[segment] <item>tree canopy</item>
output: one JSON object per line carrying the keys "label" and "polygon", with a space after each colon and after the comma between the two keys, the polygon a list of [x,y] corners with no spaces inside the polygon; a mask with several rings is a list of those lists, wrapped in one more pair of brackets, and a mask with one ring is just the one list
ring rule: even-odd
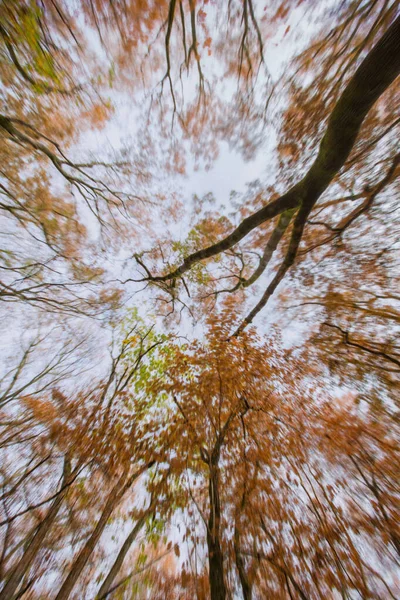
{"label": "tree canopy", "polygon": [[5,0],[0,2],[0,216],[0,313],[2,366],[0,372],[0,600],[256,599],[297,600],[400,597],[399,433],[400,315],[399,305],[400,173],[400,13],[398,0]]}

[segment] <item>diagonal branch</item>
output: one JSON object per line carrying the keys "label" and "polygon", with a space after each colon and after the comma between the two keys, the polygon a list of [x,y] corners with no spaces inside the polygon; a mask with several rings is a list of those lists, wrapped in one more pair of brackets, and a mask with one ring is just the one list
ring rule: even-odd
{"label": "diagonal branch", "polygon": [[288,228],[292,218],[295,209],[283,212],[280,217],[268,240],[261,257],[259,257],[259,264],[252,274],[247,279],[241,276],[245,266],[242,258],[242,268],[239,275],[234,275],[230,276],[238,279],[238,283],[231,288],[221,289],[215,291],[203,297],[203,299],[213,295],[216,296],[222,293],[232,293],[240,289],[246,288],[253,284],[263,273],[267,267],[278,245]]}
{"label": "diagonal branch", "polygon": [[261,299],[245,318],[233,334],[233,337],[237,337],[251,323],[255,317],[265,306],[277,287],[284,277],[287,272],[294,262],[308,216],[312,207],[304,204],[301,208],[295,220],[291,238],[286,255],[278,271],[266,290]]}

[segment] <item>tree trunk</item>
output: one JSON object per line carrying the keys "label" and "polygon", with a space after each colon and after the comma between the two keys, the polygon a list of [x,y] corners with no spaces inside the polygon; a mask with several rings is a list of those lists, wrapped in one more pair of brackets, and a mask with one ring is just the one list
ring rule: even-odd
{"label": "tree trunk", "polygon": [[245,562],[240,552],[240,538],[239,529],[235,523],[234,542],[235,560],[238,571],[243,594],[243,600],[252,600],[252,586],[246,571]]}
{"label": "tree trunk", "polygon": [[73,588],[93,551],[113,511],[119,503],[125,493],[133,483],[150,465],[146,465],[137,471],[127,480],[127,472],[125,471],[112,489],[109,495],[102,513],[94,530],[84,546],[79,553],[71,568],[70,572],[62,585],[55,599],[56,600],[67,600]]}
{"label": "tree trunk", "polygon": [[71,466],[69,458],[65,457],[63,471],[62,490],[53,501],[49,510],[46,516],[39,525],[36,531],[23,554],[23,555],[8,579],[0,594],[0,600],[9,600],[14,596],[26,573],[31,566],[41,548],[45,538],[56,518],[68,489],[67,487],[71,472]]}
{"label": "tree trunk", "polygon": [[104,598],[109,591],[122,565],[126,555],[140,530],[144,525],[146,518],[150,511],[149,510],[139,519],[126,539],[119,553],[108,574],[102,584],[96,596],[97,600]]}
{"label": "tree trunk", "polygon": [[209,562],[209,573],[210,595],[211,600],[226,600],[226,588],[224,578],[223,557],[220,540],[220,523],[221,513],[219,493],[219,470],[217,464],[211,464],[209,476],[209,496],[210,508],[207,532],[208,558]]}

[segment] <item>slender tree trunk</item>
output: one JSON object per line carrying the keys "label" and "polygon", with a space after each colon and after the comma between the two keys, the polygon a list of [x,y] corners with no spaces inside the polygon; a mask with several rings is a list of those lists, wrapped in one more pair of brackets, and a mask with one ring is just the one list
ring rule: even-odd
{"label": "slender tree trunk", "polygon": [[67,486],[71,473],[71,466],[69,458],[65,457],[64,461],[62,487],[63,491],[54,499],[46,516],[39,525],[37,529],[18,563],[11,573],[5,585],[0,593],[0,600],[10,600],[14,596],[26,573],[31,566],[41,548],[46,535],[53,524],[56,518],[68,489]]}
{"label": "slender tree trunk", "polygon": [[126,555],[144,524],[147,516],[151,510],[147,510],[145,514],[141,517],[139,519],[127,537],[119,553],[108,574],[104,580],[96,596],[97,600],[101,600],[108,592],[120,570]]}
{"label": "slender tree trunk", "polygon": [[252,586],[246,571],[245,562],[240,552],[240,536],[238,527],[235,524],[234,541],[235,560],[238,571],[243,594],[243,600],[252,600]]}
{"label": "slender tree trunk", "polygon": [[218,464],[211,463],[209,477],[209,496],[210,508],[207,533],[208,556],[209,564],[209,574],[210,594],[211,600],[226,600],[226,588],[224,578],[223,557],[220,540],[220,525],[221,511],[219,493],[219,471]]}
{"label": "slender tree trunk", "polygon": [[127,480],[127,471],[124,472],[112,489],[107,499],[105,506],[94,530],[84,546],[79,553],[71,568],[69,573],[56,596],[55,600],[67,600],[69,596],[97,543],[113,511],[119,503],[125,493],[133,483],[150,465],[146,465],[137,471]]}

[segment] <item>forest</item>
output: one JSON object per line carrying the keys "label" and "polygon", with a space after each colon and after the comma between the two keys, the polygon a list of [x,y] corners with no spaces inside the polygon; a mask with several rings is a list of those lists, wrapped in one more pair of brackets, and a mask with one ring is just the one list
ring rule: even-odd
{"label": "forest", "polygon": [[0,0],[0,600],[397,600],[400,595],[400,0]]}

